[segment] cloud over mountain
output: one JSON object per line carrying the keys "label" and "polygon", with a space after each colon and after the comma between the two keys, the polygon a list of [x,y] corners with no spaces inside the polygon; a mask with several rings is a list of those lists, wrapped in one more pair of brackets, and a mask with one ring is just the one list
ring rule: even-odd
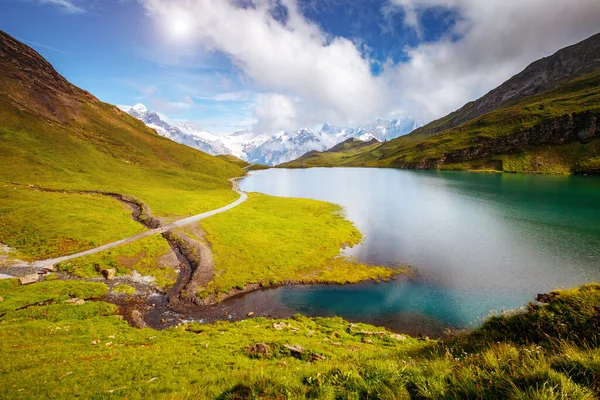
{"label": "cloud over mountain", "polygon": [[[397,62],[371,59],[357,40],[328,33],[318,24],[304,15],[299,0],[140,0],[150,15],[163,25],[178,26],[177,33],[186,32],[204,48],[225,54],[262,93],[255,107],[256,128],[263,130],[294,129],[327,120],[337,123],[366,122],[376,118],[403,114],[425,119],[441,116],[490,89],[520,70],[533,60],[597,32],[600,13],[597,0],[579,0],[572,2],[549,0],[510,1],[502,0],[390,0],[382,3],[381,18],[390,13],[403,13],[405,25],[414,29],[422,38],[424,14],[445,11],[454,15],[454,21],[447,32],[434,41],[423,41],[404,50],[408,58]],[[375,74],[373,65],[383,65]]]}

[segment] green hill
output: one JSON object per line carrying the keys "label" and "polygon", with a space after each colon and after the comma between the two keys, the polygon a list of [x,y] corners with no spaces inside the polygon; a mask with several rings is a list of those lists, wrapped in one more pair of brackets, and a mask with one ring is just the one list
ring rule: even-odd
{"label": "green hill", "polygon": [[374,146],[361,149],[352,148],[334,154],[330,152],[318,153],[281,165],[281,167],[344,166],[388,167],[414,169],[465,169],[567,174],[600,172],[600,126],[597,122],[600,111],[600,34],[537,62],[482,98],[443,118],[427,125],[408,135]]}
{"label": "green hill", "polygon": [[47,257],[69,253],[125,237],[142,229],[116,200],[104,197],[78,194],[39,194],[27,185],[71,191],[105,191],[131,195],[148,205],[154,215],[166,219],[195,214],[222,206],[235,200],[237,196],[227,179],[245,174],[242,169],[228,162],[192,149],[161,137],[142,123],[111,105],[103,103],[87,92],[72,85],[61,76],[35,51],[0,31],[0,242],[20,250],[23,258]]}

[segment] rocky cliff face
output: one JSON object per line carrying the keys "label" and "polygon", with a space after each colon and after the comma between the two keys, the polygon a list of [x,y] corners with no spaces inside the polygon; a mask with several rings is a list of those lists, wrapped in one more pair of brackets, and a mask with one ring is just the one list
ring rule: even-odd
{"label": "rocky cliff face", "polygon": [[560,50],[553,55],[539,60],[531,64],[523,71],[510,79],[478,100],[469,103],[459,110],[449,115],[444,123],[437,120],[416,131],[422,133],[434,133],[449,129],[496,109],[508,103],[558,87],[564,81],[578,75],[593,71],[596,68],[600,67],[600,33],[579,43]]}
{"label": "rocky cliff face", "polygon": [[415,162],[407,162],[400,158],[395,160],[391,165],[396,168],[419,169],[438,169],[445,164],[451,164],[483,159],[498,154],[509,154],[519,152],[530,146],[549,146],[566,144],[577,141],[584,144],[596,139],[600,139],[600,113],[591,112],[576,113],[559,117],[529,129],[523,130],[513,134],[496,138],[482,137],[476,137],[476,145],[471,147],[447,153],[441,157],[426,159]]}

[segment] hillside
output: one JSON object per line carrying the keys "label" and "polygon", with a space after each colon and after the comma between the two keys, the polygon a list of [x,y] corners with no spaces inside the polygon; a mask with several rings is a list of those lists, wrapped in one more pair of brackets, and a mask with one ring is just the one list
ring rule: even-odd
{"label": "hillside", "polygon": [[81,397],[86,398],[141,398],[258,399],[275,398],[446,399],[450,398],[515,399],[595,399],[600,395],[598,372],[600,368],[600,285],[589,284],[578,289],[551,292],[544,300],[549,304],[531,303],[525,312],[508,314],[491,318],[473,332],[453,335],[442,340],[416,339],[364,324],[349,323],[339,318],[328,319],[297,316],[289,320],[274,320],[258,317],[235,323],[198,324],[194,323],[160,331],[133,328],[115,315],[117,307],[103,301],[86,301],[116,296],[135,302],[135,295],[109,293],[107,286],[98,282],[50,281],[19,287],[15,279],[0,281],[0,352],[6,357],[0,367],[2,382],[0,398],[17,399]]}
{"label": "hillside", "polygon": [[[125,194],[140,200],[149,207],[154,215],[167,220],[216,208],[234,201],[237,197],[227,179],[245,174],[242,169],[228,162],[160,137],[156,132],[114,106],[103,103],[87,92],[72,85],[35,51],[0,31],[0,205],[0,242],[16,248],[22,258],[48,257],[77,251],[134,233],[142,228],[115,199],[87,194],[43,194],[32,190],[29,186],[67,191],[101,191]],[[116,225],[107,224],[109,216]]]}
{"label": "hillside", "polygon": [[598,142],[600,127],[596,122],[600,111],[600,34],[537,62],[478,101],[468,104],[462,109],[409,134],[374,147],[357,151],[353,148],[340,154],[320,153],[282,165],[282,167],[349,166],[389,167],[416,169],[479,169],[515,172],[558,173],[592,173],[600,171],[600,146]]}

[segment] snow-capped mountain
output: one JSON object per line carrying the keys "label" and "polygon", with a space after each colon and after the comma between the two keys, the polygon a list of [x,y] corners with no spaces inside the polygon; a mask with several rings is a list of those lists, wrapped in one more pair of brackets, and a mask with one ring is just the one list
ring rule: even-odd
{"label": "snow-capped mountain", "polygon": [[148,126],[157,131],[158,134],[162,136],[177,142],[213,155],[222,154],[231,154],[231,152],[220,140],[218,136],[208,132],[194,129],[191,125],[184,123],[173,125],[166,122],[155,112],[148,110],[143,104],[137,104],[126,111],[134,117],[141,120]]}
{"label": "snow-capped mountain", "polygon": [[276,165],[293,160],[312,150],[323,151],[328,149],[327,145],[316,135],[310,129],[304,128],[292,133],[281,131],[274,134],[259,146],[253,149],[247,154],[248,160],[253,163],[271,165]]}
{"label": "snow-capped mountain", "polygon": [[329,148],[341,142],[351,138],[356,138],[363,141],[368,141],[375,139],[381,142],[393,139],[407,134],[424,125],[424,122],[416,120],[410,117],[401,117],[396,119],[386,120],[379,119],[370,124],[353,127],[340,127],[331,125],[327,123],[323,125],[320,133],[323,141],[328,142]]}
{"label": "snow-capped mountain", "polygon": [[251,130],[240,131],[229,135],[217,135],[203,130],[199,130],[189,123],[182,122],[168,123],[158,113],[148,110],[142,103],[125,110],[131,115],[141,120],[161,135],[175,141],[214,155],[221,154],[230,154],[254,164],[276,165],[282,163],[291,161],[310,151],[324,151],[350,138],[355,138],[365,141],[376,139],[380,141],[386,141],[409,133],[425,124],[412,118],[406,117],[389,120],[378,120],[371,124],[353,127],[342,127],[325,124],[317,134],[307,127],[293,132],[281,131],[273,133],[257,133]]}

